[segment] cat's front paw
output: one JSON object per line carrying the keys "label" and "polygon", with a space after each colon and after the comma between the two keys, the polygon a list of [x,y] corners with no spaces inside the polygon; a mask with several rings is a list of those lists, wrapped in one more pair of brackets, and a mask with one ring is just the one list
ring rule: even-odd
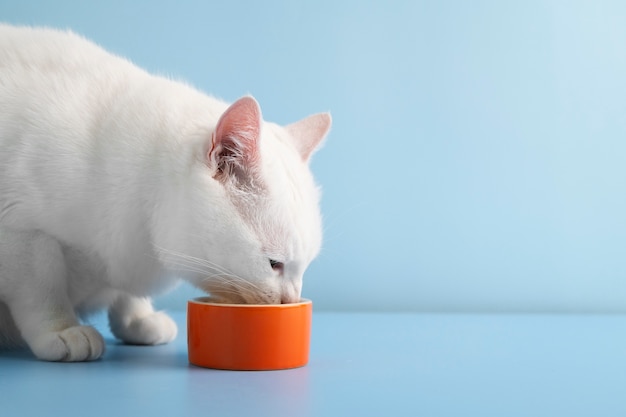
{"label": "cat's front paw", "polygon": [[170,342],[175,339],[177,332],[177,325],[169,316],[162,312],[154,312],[146,316],[134,318],[126,323],[111,321],[111,329],[115,336],[127,343],[139,345],[156,345]]}
{"label": "cat's front paw", "polygon": [[89,326],[74,326],[58,332],[54,332],[46,333],[37,338],[30,346],[34,354],[40,359],[48,361],[63,361],[68,362],[89,361],[98,359],[103,355],[105,348],[105,344],[104,340],[98,331]]}

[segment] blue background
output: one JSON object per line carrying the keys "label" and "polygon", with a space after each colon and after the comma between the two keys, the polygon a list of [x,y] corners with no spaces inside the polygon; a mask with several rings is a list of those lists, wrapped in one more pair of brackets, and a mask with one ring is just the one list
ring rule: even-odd
{"label": "blue background", "polygon": [[[323,209],[326,227],[325,249],[306,274],[304,295],[314,300],[318,310],[345,310],[626,312],[626,3],[618,1],[359,1],[144,1],[0,1],[0,21],[70,28],[151,71],[186,80],[202,90],[231,101],[250,92],[260,101],[266,119],[286,124],[315,112],[331,110],[335,124],[325,147],[314,157],[312,168],[324,190]],[[159,300],[160,307],[180,310],[196,291],[186,286]]]}

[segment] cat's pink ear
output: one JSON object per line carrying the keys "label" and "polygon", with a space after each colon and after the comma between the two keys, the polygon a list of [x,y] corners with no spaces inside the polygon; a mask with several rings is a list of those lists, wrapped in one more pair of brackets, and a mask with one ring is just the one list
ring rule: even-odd
{"label": "cat's pink ear", "polygon": [[260,108],[257,102],[253,97],[247,96],[236,101],[222,115],[218,122],[213,135],[211,146],[207,153],[208,163],[216,169],[216,174],[221,173],[227,174],[250,170],[257,165],[259,158],[259,141],[261,130],[262,117]]}
{"label": "cat's pink ear", "polygon": [[321,113],[313,115],[287,126],[286,128],[288,132],[292,137],[295,145],[304,161],[308,161],[312,154],[319,146],[329,132],[332,122],[330,113]]}

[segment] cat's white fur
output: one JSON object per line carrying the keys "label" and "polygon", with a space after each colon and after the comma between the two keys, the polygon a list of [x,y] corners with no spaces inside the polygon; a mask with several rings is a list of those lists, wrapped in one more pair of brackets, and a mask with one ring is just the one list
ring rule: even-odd
{"label": "cat's white fur", "polygon": [[317,114],[285,127],[263,121],[256,100],[247,96],[230,105],[201,93],[189,86],[150,74],[70,32],[0,25],[0,345],[26,342],[37,357],[47,360],[79,361],[100,358],[105,346],[100,333],[79,321],[81,316],[106,307],[114,335],[128,343],[153,344],[168,342],[176,336],[176,325],[167,315],[153,310],[149,297],[172,287],[180,276],[224,301],[253,303],[294,302],[300,297],[303,272],[318,252],[322,240],[317,188],[308,167],[309,157],[326,135],[331,123],[329,114]]}

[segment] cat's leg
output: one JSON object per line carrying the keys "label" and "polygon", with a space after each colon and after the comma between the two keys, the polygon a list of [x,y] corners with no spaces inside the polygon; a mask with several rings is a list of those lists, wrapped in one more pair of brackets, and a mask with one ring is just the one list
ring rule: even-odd
{"label": "cat's leg", "polygon": [[82,361],[98,359],[104,352],[105,344],[101,335],[90,326],[81,326],[76,316],[67,292],[67,276],[64,258],[60,245],[57,240],[41,232],[25,231],[15,231],[0,227],[0,279],[2,283],[2,300],[6,305],[22,338],[38,358],[51,361]]}
{"label": "cat's leg", "polygon": [[111,306],[109,309],[109,320],[111,330],[116,337],[129,344],[148,345],[164,344],[173,340],[177,334],[177,327],[175,322],[163,312],[154,311],[150,298],[135,297],[128,294],[122,293]]}

